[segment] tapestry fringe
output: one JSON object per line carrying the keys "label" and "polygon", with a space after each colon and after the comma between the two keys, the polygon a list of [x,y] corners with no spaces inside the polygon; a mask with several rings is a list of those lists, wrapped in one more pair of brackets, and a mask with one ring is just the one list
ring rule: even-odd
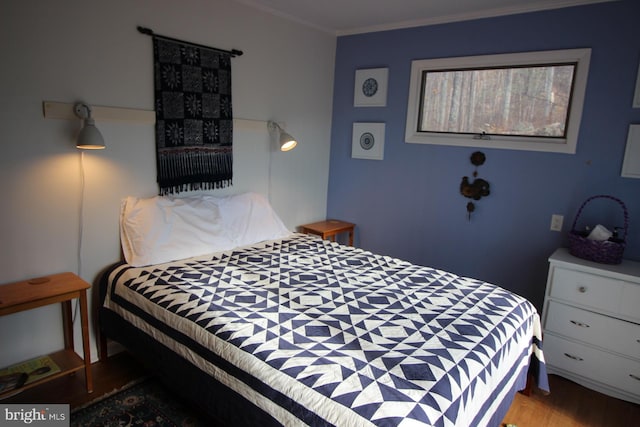
{"label": "tapestry fringe", "polygon": [[225,188],[232,185],[232,178],[224,181],[206,182],[196,182],[177,185],[172,186],[163,188],[160,189],[159,195],[164,196],[178,194],[183,192],[192,191],[198,191],[200,190],[205,191],[218,189]]}
{"label": "tapestry fringe", "polygon": [[233,157],[231,152],[212,152],[196,150],[186,150],[177,152],[163,153],[158,154],[158,181],[161,195],[174,194],[186,191],[209,190],[224,188],[232,184],[232,173]]}

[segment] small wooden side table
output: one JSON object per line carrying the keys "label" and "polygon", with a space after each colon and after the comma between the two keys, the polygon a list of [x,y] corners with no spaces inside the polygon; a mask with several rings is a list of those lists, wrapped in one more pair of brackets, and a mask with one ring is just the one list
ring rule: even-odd
{"label": "small wooden side table", "polygon": [[349,233],[349,245],[353,247],[354,232],[355,224],[348,222],[330,219],[329,220],[321,221],[300,226],[301,233],[318,235],[325,239],[335,241],[335,236],[340,233],[347,232]]}
{"label": "small wooden side table", "polygon": [[[8,284],[0,285],[0,316],[3,316],[60,302],[62,306],[65,348],[48,355],[57,364],[61,371],[23,386],[22,390],[33,387],[44,382],[84,369],[87,392],[91,393],[93,389],[89,340],[87,296],[85,291],[91,286],[75,274],[68,272]],[[75,352],[73,340],[73,326],[71,300],[79,298],[83,349],[83,359]],[[0,395],[0,399],[6,396],[14,394],[17,390],[10,390]]]}

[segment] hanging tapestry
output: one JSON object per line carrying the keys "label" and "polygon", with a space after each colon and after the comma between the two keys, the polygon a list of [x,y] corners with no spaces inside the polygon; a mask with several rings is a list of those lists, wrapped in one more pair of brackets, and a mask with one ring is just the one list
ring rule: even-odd
{"label": "hanging tapestry", "polygon": [[161,195],[177,193],[184,191],[222,188],[232,184],[232,155],[233,123],[231,93],[231,55],[226,52],[153,36],[156,131],[157,179]]}

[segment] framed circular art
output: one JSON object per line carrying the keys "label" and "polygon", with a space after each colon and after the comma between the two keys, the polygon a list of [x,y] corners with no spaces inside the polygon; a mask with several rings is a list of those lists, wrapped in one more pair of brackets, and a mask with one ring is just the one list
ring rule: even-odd
{"label": "framed circular art", "polygon": [[373,69],[366,69],[356,70],[354,90],[354,106],[359,107],[375,107],[386,106],[388,72],[388,68],[377,68]]}
{"label": "framed circular art", "polygon": [[353,122],[352,145],[352,158],[376,160],[383,160],[384,153],[385,123]]}

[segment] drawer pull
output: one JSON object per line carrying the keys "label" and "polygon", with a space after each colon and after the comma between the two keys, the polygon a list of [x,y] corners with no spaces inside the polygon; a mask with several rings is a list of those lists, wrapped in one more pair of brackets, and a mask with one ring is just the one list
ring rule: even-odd
{"label": "drawer pull", "polygon": [[573,360],[579,361],[583,361],[584,359],[580,357],[576,356],[566,353],[564,353],[565,356]]}
{"label": "drawer pull", "polygon": [[587,289],[586,286],[580,286],[578,289],[579,292],[582,293],[586,293]]}
{"label": "drawer pull", "polygon": [[589,328],[590,326],[590,325],[577,321],[574,320],[570,320],[571,323],[577,326],[585,328]]}
{"label": "drawer pull", "polygon": [[635,380],[640,381],[640,376],[638,376],[633,374],[629,374],[629,376]]}

